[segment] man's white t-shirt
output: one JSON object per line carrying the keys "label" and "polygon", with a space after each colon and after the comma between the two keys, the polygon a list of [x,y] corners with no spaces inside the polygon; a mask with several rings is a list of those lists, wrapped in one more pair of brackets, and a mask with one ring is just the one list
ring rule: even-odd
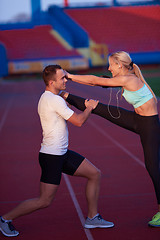
{"label": "man's white t-shirt", "polygon": [[40,152],[49,154],[58,155],[62,155],[66,153],[68,148],[68,129],[66,121],[67,120],[71,117],[74,112],[74,111],[69,108],[66,103],[64,99],[58,95],[56,95],[49,91],[45,91],[41,96],[38,105],[38,113],[40,117],[41,124],[43,132],[43,140],[42,140]]}

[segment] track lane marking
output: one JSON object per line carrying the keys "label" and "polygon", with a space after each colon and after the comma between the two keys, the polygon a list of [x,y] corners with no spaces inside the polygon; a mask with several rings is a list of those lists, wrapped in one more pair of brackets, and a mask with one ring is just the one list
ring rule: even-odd
{"label": "track lane marking", "polygon": [[0,122],[0,131],[1,131],[4,125],[8,114],[12,104],[13,98],[9,100],[11,101],[8,102],[6,109],[5,107],[5,111],[2,118]]}
{"label": "track lane marking", "polygon": [[92,125],[93,127],[105,137],[109,139],[111,141],[123,151],[128,155],[135,161],[140,165],[145,168],[145,164],[138,158],[123,146],[117,141],[110,136],[105,132],[104,131],[103,129],[98,126],[92,121],[90,121],[92,120],[88,121],[88,124]]}
{"label": "track lane marking", "polygon": [[[75,195],[74,191],[72,187],[69,179],[67,175],[63,173],[64,178],[69,192],[73,202],[76,210],[77,212],[82,225],[84,225],[85,221],[83,214],[77,199]],[[84,227],[84,230],[88,240],[94,240],[91,233],[89,229],[85,229]]]}

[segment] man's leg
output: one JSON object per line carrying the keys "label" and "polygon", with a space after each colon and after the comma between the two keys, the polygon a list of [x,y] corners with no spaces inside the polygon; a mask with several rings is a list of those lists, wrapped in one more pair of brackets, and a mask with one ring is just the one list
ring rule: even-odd
{"label": "man's leg", "polygon": [[58,186],[59,185],[49,184],[41,182],[40,185],[40,196],[37,198],[26,200],[21,203],[15,208],[8,213],[2,216],[5,220],[12,220],[16,218],[33,212],[39,209],[44,208],[49,206],[53,199],[56,193]]}
{"label": "man's leg", "polygon": [[99,169],[98,169],[90,162],[86,159],[84,159],[84,160],[78,168],[75,173],[74,176],[78,176],[87,178],[88,179],[86,187],[86,195],[88,206],[88,216],[89,218],[93,218],[97,213],[98,197],[99,197],[100,181],[101,173]]}
{"label": "man's leg", "polygon": [[88,204],[88,216],[86,219],[84,227],[87,228],[98,228],[96,227],[103,228],[109,228],[114,226],[114,224],[105,220],[99,215],[97,210],[99,193],[100,185],[100,179],[101,175],[100,170],[96,168],[93,164],[86,159],[84,159],[84,160],[78,168],[74,174],[74,176],[78,176],[87,178],[88,179],[86,187],[86,196]]}
{"label": "man's leg", "polygon": [[51,184],[47,184],[42,182],[40,184],[40,196],[37,198],[31,199],[24,201],[12,210],[6,214],[2,216],[2,217],[0,220],[0,229],[5,236],[14,236],[14,232],[15,234],[15,236],[19,234],[15,229],[10,227],[10,224],[11,220],[12,220],[19,217],[33,212],[39,209],[45,208],[49,206],[54,198],[58,188],[58,185]]}

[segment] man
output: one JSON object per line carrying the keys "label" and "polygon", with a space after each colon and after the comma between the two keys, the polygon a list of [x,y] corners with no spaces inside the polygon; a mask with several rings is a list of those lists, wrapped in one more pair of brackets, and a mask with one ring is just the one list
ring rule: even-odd
{"label": "man", "polygon": [[11,223],[13,219],[31,213],[36,210],[48,207],[54,198],[60,184],[62,172],[71,175],[84,177],[88,179],[86,187],[86,195],[88,206],[88,215],[84,227],[91,228],[99,227],[103,228],[114,227],[113,223],[105,221],[97,212],[97,206],[99,191],[100,175],[100,171],[84,157],[75,152],[68,149],[68,132],[66,120],[79,127],[85,122],[91,113],[91,112],[97,105],[99,101],[87,100],[85,102],[86,109],[82,113],[78,114],[76,113],[68,107],[65,101],[59,94],[61,90],[65,90],[67,81],[65,73],[59,65],[48,65],[43,72],[43,79],[47,88],[39,100],[38,107],[38,112],[40,117],[43,133],[43,139],[39,155],[39,161],[42,171],[40,183],[40,196],[36,198],[27,200],[18,205],[18,206],[0,218],[0,229],[5,236],[17,236],[19,233]]}

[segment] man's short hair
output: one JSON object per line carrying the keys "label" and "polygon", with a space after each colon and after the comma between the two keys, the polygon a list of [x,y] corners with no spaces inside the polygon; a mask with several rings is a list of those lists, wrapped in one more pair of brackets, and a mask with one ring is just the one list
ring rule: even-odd
{"label": "man's short hair", "polygon": [[55,80],[54,76],[55,76],[57,69],[62,69],[60,65],[49,65],[45,67],[43,71],[43,79],[46,86],[48,86],[50,80]]}

